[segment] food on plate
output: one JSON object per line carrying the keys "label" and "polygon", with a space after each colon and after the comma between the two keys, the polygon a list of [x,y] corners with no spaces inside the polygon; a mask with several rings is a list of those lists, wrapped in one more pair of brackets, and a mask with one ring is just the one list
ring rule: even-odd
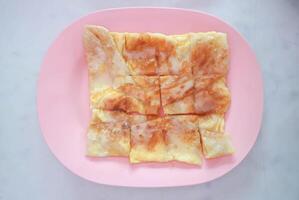
{"label": "food on plate", "polygon": [[108,156],[128,156],[130,151],[130,128],[126,122],[103,122],[96,116],[98,115],[93,115],[88,129],[87,138],[87,156],[97,156],[101,157]]}
{"label": "food on plate", "polygon": [[131,163],[179,161],[191,164],[202,165],[202,157],[209,159],[231,154],[234,152],[229,136],[225,133],[225,114],[228,110],[231,100],[230,94],[227,84],[228,62],[228,44],[226,34],[217,32],[195,33],[189,33],[178,35],[167,35],[160,33],[143,33],[111,32],[102,26],[88,25],[84,29],[83,39],[88,65],[90,101],[92,116],[88,130],[87,151],[87,156],[128,156]]}
{"label": "food on plate", "polygon": [[216,74],[223,76],[226,76],[228,69],[228,47],[227,38],[225,33],[213,32],[209,32],[205,33],[199,33],[193,34],[191,41],[191,55],[190,60],[192,67],[194,76],[203,76],[207,75]]}
{"label": "food on plate", "polygon": [[91,90],[90,94],[91,104],[92,108],[99,109],[116,111],[119,110],[123,111],[127,113],[152,114],[159,115],[160,106],[159,77],[151,76],[115,76],[107,88],[100,90]]}
{"label": "food on plate", "polygon": [[129,69],[125,62],[123,57],[121,53],[117,47],[112,36],[108,30],[103,27],[90,25],[85,28],[83,36],[83,43],[85,48],[88,65],[89,74],[89,78],[92,86],[96,83],[96,86],[101,86],[97,84],[98,82],[103,83],[109,82],[114,76],[119,76],[130,75]]}
{"label": "food on plate", "polygon": [[224,77],[218,76],[212,76],[208,75],[210,76],[196,77],[194,81],[195,98],[195,102],[194,106],[195,112],[199,114],[214,113],[224,114],[227,111],[230,104],[230,94],[228,89],[226,85],[226,81]]}
{"label": "food on plate", "polygon": [[226,134],[219,132],[210,131],[202,129],[200,132],[202,140],[203,152],[205,158],[214,158],[226,155],[229,155],[234,153],[234,149],[232,145],[230,137]]}
{"label": "food on plate", "polygon": [[192,75],[186,75],[182,76],[164,76],[160,77],[161,93],[162,105],[165,114],[186,114],[193,113],[195,112],[194,105],[195,104],[194,99],[194,83]]}
{"label": "food on plate", "polygon": [[166,123],[167,129],[166,134],[167,132],[168,150],[169,154],[171,155],[173,160],[175,160],[191,164],[201,165],[202,161],[201,150],[201,142],[200,135],[198,130],[197,121],[198,116],[188,115],[181,115],[175,116],[166,117]]}
{"label": "food on plate", "polygon": [[[191,65],[186,64],[185,61],[187,53],[188,45],[185,44],[181,38],[171,37],[158,33],[124,33],[125,42],[123,43],[122,50],[124,58],[127,62],[131,70],[131,75],[178,75],[184,73],[192,73]],[[117,44],[118,43],[119,39],[116,39]],[[180,37],[187,37],[188,35]]]}
{"label": "food on plate", "polygon": [[210,114],[208,115],[199,116],[198,119],[198,125],[199,129],[210,130],[208,131],[224,132],[224,126],[225,122],[224,119],[224,115],[214,114]]}
{"label": "food on plate", "polygon": [[131,126],[131,145],[130,158],[130,162],[135,163],[149,161],[163,162],[171,160],[171,156],[169,154],[167,150],[166,132],[166,128],[164,125],[164,120],[161,118],[158,119]]}
{"label": "food on plate", "polygon": [[153,161],[158,162],[162,162],[174,160],[199,165],[201,164],[201,146],[200,137],[197,125],[197,116],[187,115],[189,116],[171,116],[150,121],[132,126],[131,129],[131,141],[130,162],[135,163]]}

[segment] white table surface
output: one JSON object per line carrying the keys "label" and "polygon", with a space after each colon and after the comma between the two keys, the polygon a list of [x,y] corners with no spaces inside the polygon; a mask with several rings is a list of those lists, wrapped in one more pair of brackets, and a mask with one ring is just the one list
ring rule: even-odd
{"label": "white table surface", "polygon": [[[212,0],[208,1],[181,1],[177,0],[159,1],[136,0],[116,1],[112,0],[102,1],[98,0],[86,1],[82,0],[48,1],[29,0],[25,1],[10,1],[0,0],[0,177],[0,200],[36,199],[55,200],[98,199],[143,199],[147,200],[158,199],[203,199],[207,200],[226,199],[232,200],[237,199],[299,199],[299,98],[299,28],[299,1],[294,0],[266,1],[251,0],[245,1]],[[253,149],[241,164],[225,176],[210,183],[185,187],[148,189],[105,186],[86,181],[70,172],[59,163],[50,152],[42,137],[37,118],[36,103],[36,84],[42,58],[50,44],[64,27],[79,17],[89,12],[105,8],[125,6],[166,6],[190,8],[205,11],[220,17],[231,24],[244,35],[255,51],[263,72],[265,92],[265,104],[263,125],[257,142]]]}

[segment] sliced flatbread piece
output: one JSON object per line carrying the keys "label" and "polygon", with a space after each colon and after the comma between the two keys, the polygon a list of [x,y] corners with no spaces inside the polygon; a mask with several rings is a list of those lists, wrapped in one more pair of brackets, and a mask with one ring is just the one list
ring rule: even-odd
{"label": "sliced flatbread piece", "polygon": [[111,156],[128,156],[130,149],[130,128],[126,122],[103,122],[98,119],[96,115],[94,115],[91,121],[88,129],[87,140],[87,156],[96,156],[100,157]]}
{"label": "sliced flatbread piece", "polygon": [[152,161],[159,162],[165,162],[171,160],[172,158],[167,151],[167,142],[165,137],[166,135],[166,128],[162,118],[158,119],[139,124],[131,126],[131,142],[130,161],[131,163],[148,162]]}
{"label": "sliced flatbread piece", "polygon": [[223,114],[228,110],[230,103],[230,94],[228,88],[227,89],[225,78],[218,76],[204,76],[200,77],[196,77],[194,81],[195,95],[195,112],[198,114],[208,114],[212,113]]}
{"label": "sliced flatbread piece", "polygon": [[[132,75],[178,75],[183,73],[187,73],[191,74],[192,70],[191,65],[185,65],[184,62],[188,54],[186,45],[183,44],[185,40],[178,38],[158,33],[125,33],[125,44],[123,50],[123,56],[130,66]],[[185,37],[182,34],[181,38]]]}
{"label": "sliced flatbread piece", "polygon": [[88,25],[85,28],[83,36],[83,42],[85,49],[87,59],[89,76],[89,85],[91,91],[101,91],[111,85],[114,77],[117,76],[121,76],[130,75],[128,66],[127,65],[119,51],[112,37],[107,29],[103,27],[99,26]]}
{"label": "sliced flatbread piece", "polygon": [[114,88],[116,88],[128,97],[127,100],[127,104],[126,113],[152,114],[159,114],[160,108],[160,97],[159,78],[156,76],[122,76],[116,78],[114,82]]}
{"label": "sliced flatbread piece", "polygon": [[118,111],[123,111],[127,113],[135,113],[151,115],[158,115],[160,111],[160,97],[159,78],[155,76],[118,76],[113,78],[114,79],[109,88],[102,91],[93,92],[91,95],[91,104],[92,108],[105,110]]}
{"label": "sliced flatbread piece", "polygon": [[166,134],[168,154],[172,155],[172,160],[174,160],[191,164],[201,165],[202,161],[201,148],[201,143],[200,136],[197,125],[198,116],[188,115],[184,116],[182,115],[180,116],[171,116],[166,118],[166,122],[167,130]]}
{"label": "sliced flatbread piece", "polygon": [[165,57],[163,61],[174,51],[174,44],[168,43],[166,41],[164,35],[160,34],[134,33],[126,33],[125,36],[125,44],[123,54],[125,59],[131,67],[131,71],[133,75],[159,75],[159,69],[160,52],[165,53]]}
{"label": "sliced flatbread piece", "polygon": [[163,109],[165,114],[186,114],[193,113],[195,112],[194,105],[195,104],[194,99],[194,84],[193,77],[189,75],[186,75],[182,76],[160,76],[161,97]]}
{"label": "sliced flatbread piece", "polygon": [[192,34],[191,41],[191,53],[190,60],[192,67],[193,75],[198,76],[214,74],[217,74],[222,76],[226,76],[228,69],[228,48],[227,37],[225,33],[213,32],[208,32],[204,33],[196,33]]}
{"label": "sliced flatbread piece", "polygon": [[203,152],[205,158],[214,158],[232,154],[234,153],[234,149],[232,145],[230,137],[226,134],[225,134],[218,132],[210,131],[202,129],[201,128],[200,132],[202,140]]}
{"label": "sliced flatbread piece", "polygon": [[[166,35],[158,33],[126,33],[110,32],[105,27],[89,25],[85,27],[83,39],[88,65],[90,100],[92,112],[92,117],[88,131],[87,156],[129,156],[132,163],[153,161],[160,162],[175,160],[192,164],[201,165],[201,148],[206,158],[213,158],[233,153],[233,149],[228,136],[224,132],[224,115],[230,105],[230,94],[226,84],[226,77],[228,69],[228,44],[226,34],[214,32],[200,33],[191,33],[180,35]],[[162,109],[167,116],[158,117]]]}

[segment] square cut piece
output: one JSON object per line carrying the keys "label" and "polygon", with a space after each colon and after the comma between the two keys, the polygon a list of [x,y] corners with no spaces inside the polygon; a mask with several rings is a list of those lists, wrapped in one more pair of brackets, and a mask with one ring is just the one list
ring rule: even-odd
{"label": "square cut piece", "polygon": [[226,85],[226,81],[224,77],[211,75],[209,76],[204,76],[196,77],[194,81],[195,95],[195,112],[198,114],[212,114],[210,113],[224,114],[228,110],[230,103],[230,94],[228,89]]}
{"label": "square cut piece", "polygon": [[200,165],[202,164],[201,142],[200,135],[198,130],[197,121],[198,117],[193,115],[180,115],[178,116],[172,116],[166,117],[167,133],[166,131],[167,145],[168,153],[172,156],[172,160],[174,160],[191,164]]}
{"label": "square cut piece", "polygon": [[228,48],[227,37],[225,33],[215,32],[208,32],[204,33],[195,33],[191,34],[191,51],[190,62],[192,66],[193,75],[198,76],[217,74],[222,76],[226,76],[228,69]]}
{"label": "square cut piece", "polygon": [[171,160],[171,157],[167,150],[166,135],[166,129],[163,118],[158,119],[139,124],[131,126],[131,142],[130,161],[131,163],[148,162],[154,161],[159,162],[165,162]]}
{"label": "square cut piece", "polygon": [[115,76],[121,76],[130,75],[129,69],[118,48],[110,33],[105,27],[89,25],[85,27],[83,35],[83,42],[85,50],[87,60],[89,77],[89,82],[90,90],[93,90],[102,89],[102,84],[110,84]]}
{"label": "square cut piece", "polygon": [[155,76],[127,76],[123,77],[117,77],[114,82],[114,87],[120,91],[127,96],[127,104],[126,113],[152,114],[159,114],[160,108],[160,99],[159,82],[159,78]]}
{"label": "square cut piece", "polygon": [[100,157],[111,156],[128,156],[130,151],[130,128],[126,122],[103,122],[96,116],[98,115],[93,115],[88,129],[87,138],[87,155],[90,156]]}
{"label": "square cut piece", "polygon": [[195,105],[194,98],[194,83],[192,75],[184,75],[180,76],[161,76],[160,79],[161,94],[162,106],[165,114],[186,114],[193,113],[195,112],[194,103]]}
{"label": "square cut piece", "polygon": [[133,163],[146,162],[150,161],[163,162],[174,160],[191,164],[199,165],[202,163],[201,156],[201,148],[200,137],[197,125],[197,116],[188,116],[171,116],[164,118],[162,118],[131,126],[131,144],[130,161]]}
{"label": "square cut piece", "polygon": [[150,115],[158,115],[161,107],[160,102],[159,82],[159,78],[154,76],[118,76],[114,78],[112,83],[110,87],[102,91],[91,93],[91,103],[93,108],[105,110],[117,111],[123,111],[127,113],[136,113]]}
{"label": "square cut piece", "polygon": [[226,134],[218,132],[210,131],[202,129],[201,128],[200,132],[202,140],[203,152],[205,158],[215,158],[223,156],[232,154],[234,153],[234,149],[231,142],[230,137]]}
{"label": "square cut piece", "polygon": [[[123,54],[124,58],[127,62],[130,67],[132,75],[177,75],[183,73],[192,73],[191,65],[188,65],[184,63],[186,57],[188,53],[187,45],[183,45],[183,40],[187,44],[187,40],[180,39],[180,43],[177,39],[177,37],[169,36],[163,34],[157,33],[125,33],[125,44],[123,47]],[[184,38],[183,34],[180,38]]]}

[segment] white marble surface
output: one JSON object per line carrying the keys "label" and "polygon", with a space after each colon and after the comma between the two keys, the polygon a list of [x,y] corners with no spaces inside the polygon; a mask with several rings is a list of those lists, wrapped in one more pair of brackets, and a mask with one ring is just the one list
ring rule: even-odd
{"label": "white marble surface", "polygon": [[[299,199],[299,128],[298,124],[299,116],[299,54],[299,1],[294,0],[260,1],[256,0],[240,1],[217,0],[203,1],[190,0],[186,1],[173,0],[163,1],[155,0],[149,1],[139,0],[116,1],[112,0],[104,1],[97,0],[87,1],[82,0],[14,1],[0,0],[0,177],[0,200],[32,199],[58,200],[77,199],[121,199],[125,197],[132,200],[139,199],[195,199],[215,200],[220,199]],[[219,179],[209,183],[187,187],[148,189],[116,187],[95,184],[84,180],[74,175],[64,168],[52,155],[42,138],[37,119],[36,106],[36,85],[41,61],[48,47],[60,31],[67,25],[79,17],[91,11],[105,8],[123,6],[168,6],[190,8],[205,11],[220,17],[233,25],[244,35],[255,51],[262,68],[265,87],[265,105],[263,126],[257,142],[253,149],[244,161],[230,173]]]}

